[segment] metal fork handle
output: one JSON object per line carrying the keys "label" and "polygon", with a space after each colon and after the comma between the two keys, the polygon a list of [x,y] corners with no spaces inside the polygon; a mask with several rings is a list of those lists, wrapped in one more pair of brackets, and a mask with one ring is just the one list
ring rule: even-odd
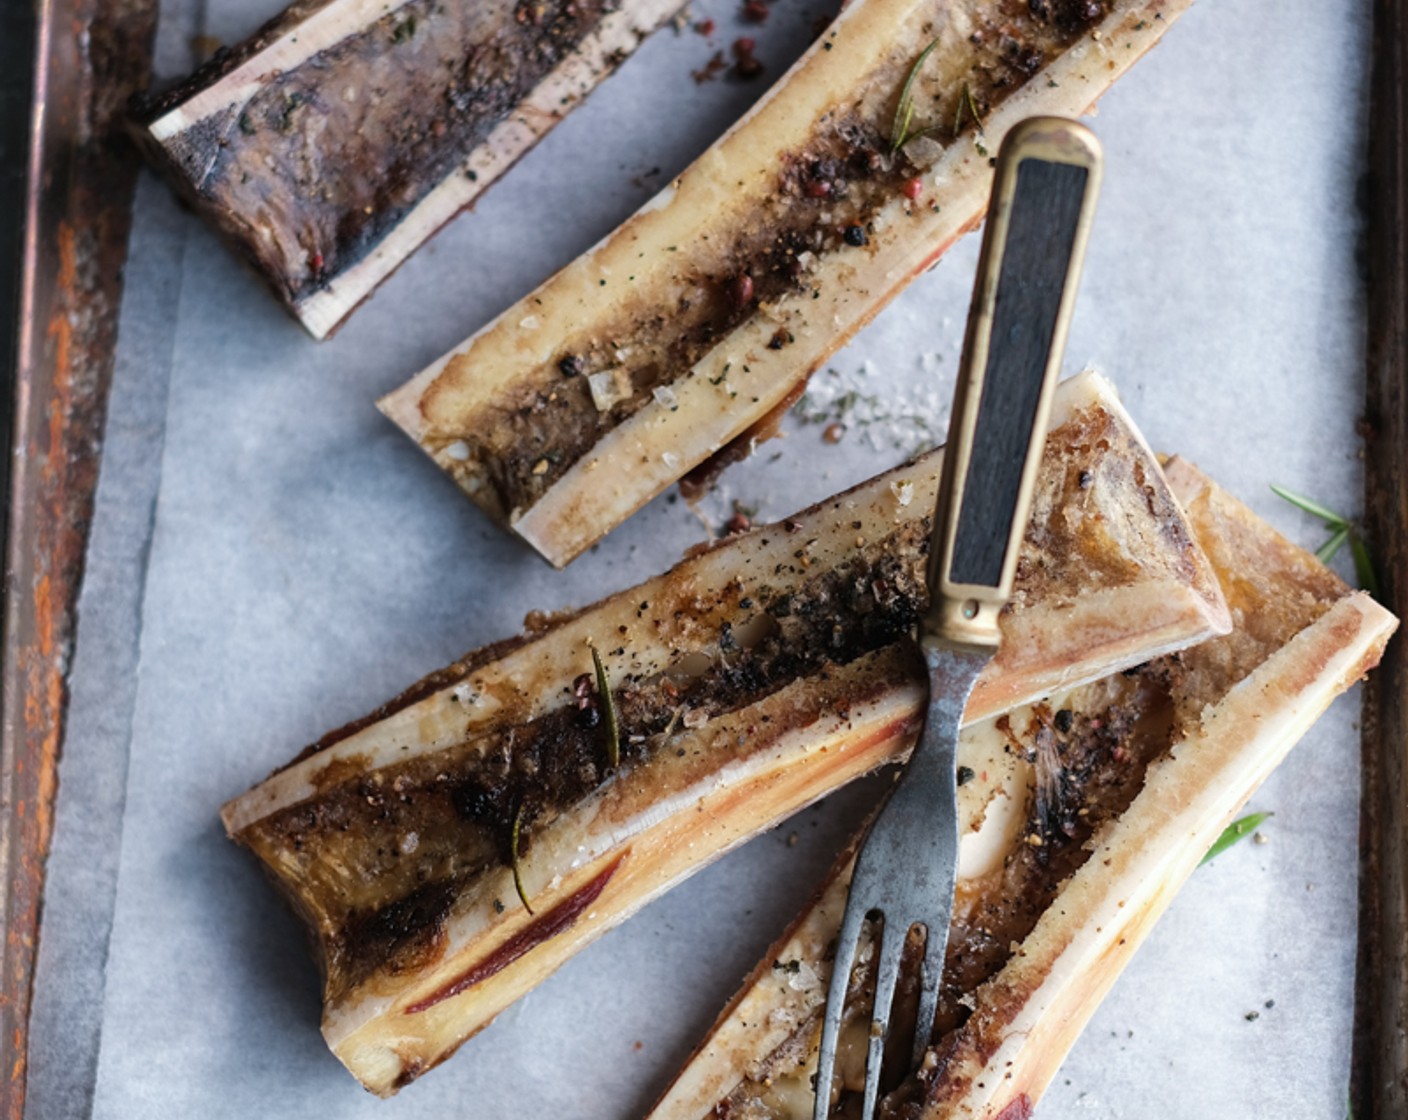
{"label": "metal fork handle", "polygon": [[1056,117],[1033,117],[1011,128],[1000,148],[943,464],[930,553],[930,606],[922,625],[923,640],[992,647],[998,644],[997,616],[1011,595],[1019,547],[1029,517],[1052,398],[1063,354],[1102,171],[1101,148],[1093,132],[1076,122]]}

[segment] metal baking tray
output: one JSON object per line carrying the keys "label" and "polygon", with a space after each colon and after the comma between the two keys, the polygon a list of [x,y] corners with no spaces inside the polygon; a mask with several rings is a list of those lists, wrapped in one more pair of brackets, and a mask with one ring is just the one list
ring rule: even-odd
{"label": "metal baking tray", "polygon": [[[44,936],[45,873],[55,811],[67,792],[58,782],[78,600],[101,457],[137,165],[116,124],[127,97],[149,81],[156,3],[146,0],[100,5],[74,0],[47,0],[32,7],[11,4],[4,13],[0,63],[0,260],[18,263],[0,285],[9,471],[2,476],[7,496],[2,725],[0,733],[0,855],[5,875],[0,904],[6,935],[0,958],[0,1038],[4,1038],[0,1115],[16,1120],[26,1115],[28,1028],[38,947]],[[1366,178],[1369,339],[1365,431],[1366,527],[1375,543],[1381,594],[1400,616],[1408,615],[1408,530],[1401,496],[1408,491],[1407,283],[1408,113],[1404,110],[1408,47],[1403,0],[1380,0],[1374,6],[1372,109]],[[1408,671],[1398,640],[1365,697],[1361,816],[1360,942],[1353,1095],[1356,1117],[1408,1116],[1408,1045],[1398,1015],[1408,998],[1408,968],[1403,947],[1407,786],[1401,746],[1408,734]],[[1345,121],[1370,121],[1346,106]],[[1275,61],[1252,56],[1249,69]]]}

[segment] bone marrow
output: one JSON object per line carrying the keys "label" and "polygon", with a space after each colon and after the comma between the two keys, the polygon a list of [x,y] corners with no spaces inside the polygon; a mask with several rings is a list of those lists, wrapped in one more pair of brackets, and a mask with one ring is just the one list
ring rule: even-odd
{"label": "bone marrow", "polygon": [[279,297],[317,338],[329,333],[437,228],[470,203],[588,93],[679,5],[677,0],[411,0],[395,4],[333,0],[295,5],[246,42],[220,55],[176,88],[137,106],[138,135],[159,169],[261,274]]}
{"label": "bone marrow", "polygon": [[[961,864],[939,1008],[926,1059],[912,1075],[900,1060],[890,1062],[879,1114],[897,1120],[930,1120],[950,1116],[1026,1117],[1114,977],[1223,827],[1328,703],[1375,664],[1398,621],[1363,593],[1352,592],[1311,556],[1289,544],[1185,462],[1174,460],[1167,473],[1233,605],[1231,633],[965,729],[959,748]],[[800,1120],[810,1116],[821,1016],[857,838],[828,877],[815,900],[769,952],[653,1113],[650,1120]],[[849,1116],[863,1087],[865,1034],[873,985],[868,942],[864,941],[851,977],[837,1076],[830,1090],[833,1116]],[[898,1022],[913,1021],[918,957],[910,952],[897,996]],[[909,1039],[898,1038],[893,1056],[909,1055]]]}
{"label": "bone marrow", "polygon": [[[983,215],[991,156],[1009,125],[1035,112],[1080,113],[1155,41],[1187,4],[1182,0],[1096,0],[1090,3],[1008,3],[989,0],[855,0],[760,104],[654,200],[607,239],[382,402],[383,409],[491,516],[520,534],[553,563],[565,564],[659,491],[687,474],[708,476],[708,460],[726,448],[736,457],[824,360]],[[908,83],[910,113],[897,114],[897,100]]]}
{"label": "bone marrow", "polygon": [[[595,937],[733,845],[905,750],[914,733],[924,685],[909,629],[924,605],[924,554],[941,453],[935,453],[774,525],[760,527],[686,560],[670,573],[459,662],[340,732],[334,732],[223,810],[227,830],[261,860],[315,934],[325,974],[324,1033],[335,1052],[369,1089],[388,1094],[438,1061]],[[1085,375],[1058,389],[1041,482],[1012,605],[1002,618],[1005,648],[978,684],[966,718],[977,720],[1225,631],[1230,622],[1211,573],[1156,462],[1104,381]],[[616,716],[619,756],[612,766],[605,735],[606,693]],[[602,660],[605,694],[592,675],[594,648]]]}

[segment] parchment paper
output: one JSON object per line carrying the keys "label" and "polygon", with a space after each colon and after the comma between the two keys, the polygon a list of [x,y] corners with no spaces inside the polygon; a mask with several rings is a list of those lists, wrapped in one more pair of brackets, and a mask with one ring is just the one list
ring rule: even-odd
{"label": "parchment paper", "polygon": [[[71,680],[72,700],[40,949],[27,1115],[33,1118],[637,1117],[657,1096],[744,974],[805,898],[876,788],[841,793],[715,865],[585,952],[442,1067],[385,1104],[366,1095],[328,1053],[318,1032],[318,982],[300,932],[248,857],[223,839],[216,809],[328,728],[356,716],[467,649],[516,631],[526,610],[583,603],[663,569],[707,531],[682,502],[658,501],[562,575],[495,531],[370,403],[612,229],[737,116],[765,86],[691,80],[690,73],[739,35],[752,34],[772,78],[802,49],[825,4],[777,0],[765,27],[744,27],[731,0],[698,0],[693,13],[718,22],[714,40],[662,31],[506,179],[410,262],[329,344],[313,343],[160,184],[144,181],[139,196],[110,420]],[[1156,446],[1185,453],[1301,543],[1320,544],[1320,528],[1266,489],[1277,481],[1346,511],[1357,510],[1363,324],[1356,199],[1363,158],[1369,7],[1307,0],[1204,0],[1107,99],[1095,124],[1107,147],[1108,173],[1066,364],[1107,371]],[[1276,813],[1262,834],[1199,870],[1098,1013],[1039,1110],[1042,1117],[1342,1116],[1347,1082],[1355,921],[1357,696],[1339,702],[1252,802]],[[805,423],[728,477],[703,512],[717,524],[736,500],[776,518],[902,459],[924,436],[904,415],[930,407],[929,432],[942,431],[976,254],[970,237],[837,357],[813,401],[848,386],[882,398],[834,447]],[[275,10],[278,0],[174,0],[164,5],[158,68],[171,77],[188,70],[196,32],[233,43]]]}

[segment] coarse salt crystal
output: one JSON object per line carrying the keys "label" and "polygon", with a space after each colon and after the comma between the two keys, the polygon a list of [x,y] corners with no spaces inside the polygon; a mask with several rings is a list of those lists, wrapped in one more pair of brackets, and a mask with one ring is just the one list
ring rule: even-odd
{"label": "coarse salt crystal", "polygon": [[675,409],[678,404],[678,398],[672,387],[662,385],[654,388],[652,394],[657,403],[668,409]]}
{"label": "coarse salt crystal", "polygon": [[821,983],[817,973],[805,962],[800,962],[797,971],[788,977],[788,986],[797,991],[811,991],[820,988]]}
{"label": "coarse salt crystal", "polygon": [[599,371],[588,376],[588,383],[593,402],[598,411],[606,411],[618,402],[628,398],[631,392],[629,375],[623,370],[613,370]]}
{"label": "coarse salt crystal", "polygon": [[470,456],[470,449],[467,443],[463,440],[457,440],[447,446],[444,453],[452,460],[459,462],[463,462],[468,460]]}

